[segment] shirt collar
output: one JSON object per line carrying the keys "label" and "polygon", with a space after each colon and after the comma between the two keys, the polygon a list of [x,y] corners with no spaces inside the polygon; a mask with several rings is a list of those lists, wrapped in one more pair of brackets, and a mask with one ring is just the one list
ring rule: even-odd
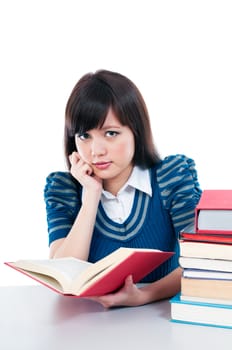
{"label": "shirt collar", "polygon": [[[149,195],[150,196],[152,196],[152,190],[150,177],[150,173],[148,169],[143,169],[138,166],[134,166],[134,167],[130,176],[126,183],[123,186],[119,191],[118,194],[122,193],[124,191],[129,192],[132,190],[137,189]],[[102,195],[109,199],[116,197],[109,193],[108,191],[102,190]]]}
{"label": "shirt collar", "polygon": [[152,190],[150,177],[150,173],[148,169],[142,169],[142,168],[138,166],[134,166],[134,167],[130,176],[127,182],[123,187],[124,189],[126,186],[130,186],[143,192],[144,192],[150,196],[152,196]]}

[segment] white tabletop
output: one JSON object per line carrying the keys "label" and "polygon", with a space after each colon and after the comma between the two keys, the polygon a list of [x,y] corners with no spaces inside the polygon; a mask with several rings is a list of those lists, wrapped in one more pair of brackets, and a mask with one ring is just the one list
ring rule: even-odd
{"label": "white tabletop", "polygon": [[204,349],[217,350],[221,349],[226,350],[232,350],[232,331],[228,329],[209,327],[178,324],[170,322],[170,305],[168,301],[164,301],[134,308],[121,308],[105,310],[102,306],[92,301],[59,295],[43,286],[35,285],[31,286],[0,286],[0,349],[5,350],[79,350],[92,349],[97,350],[142,349],[189,350]]}

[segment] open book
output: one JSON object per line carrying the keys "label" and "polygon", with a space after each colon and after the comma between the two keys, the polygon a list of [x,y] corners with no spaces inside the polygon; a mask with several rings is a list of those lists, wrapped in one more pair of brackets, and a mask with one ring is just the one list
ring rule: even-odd
{"label": "open book", "polygon": [[120,248],[95,263],[92,263],[74,258],[65,258],[38,260],[19,260],[15,262],[5,262],[6,265],[11,267],[20,272],[23,273],[46,286],[64,295],[74,295],[80,297],[94,296],[103,295],[115,291],[123,285],[125,278],[129,275],[133,275],[133,281],[136,283],[172,256],[174,252],[166,252],[158,250],[133,248]]}

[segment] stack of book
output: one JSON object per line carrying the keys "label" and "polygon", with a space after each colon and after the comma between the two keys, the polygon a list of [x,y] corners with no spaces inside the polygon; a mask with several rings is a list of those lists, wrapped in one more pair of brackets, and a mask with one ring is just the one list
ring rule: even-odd
{"label": "stack of book", "polygon": [[171,304],[171,320],[177,322],[216,326],[221,327],[232,328],[232,190],[204,190],[195,212],[195,223],[180,232],[180,254],[179,263],[183,270],[181,281],[181,292],[170,300]]}

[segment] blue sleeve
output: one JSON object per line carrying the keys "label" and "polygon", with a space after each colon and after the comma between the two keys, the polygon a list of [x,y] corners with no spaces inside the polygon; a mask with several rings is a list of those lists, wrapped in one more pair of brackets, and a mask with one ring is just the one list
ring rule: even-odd
{"label": "blue sleeve", "polygon": [[46,206],[47,219],[48,231],[48,241],[50,246],[51,242],[57,239],[66,237],[70,230],[73,224],[80,207],[81,203],[81,197],[80,192],[78,196],[78,188],[71,175],[67,172],[54,172],[47,177],[44,192],[44,198]]}
{"label": "blue sleeve", "polygon": [[177,237],[178,237],[180,230],[182,229],[194,221],[195,212],[195,208],[201,196],[201,191],[196,170],[194,161],[184,155],[173,155],[165,158],[157,170],[157,179],[160,190],[161,197],[164,207],[169,211]]}

